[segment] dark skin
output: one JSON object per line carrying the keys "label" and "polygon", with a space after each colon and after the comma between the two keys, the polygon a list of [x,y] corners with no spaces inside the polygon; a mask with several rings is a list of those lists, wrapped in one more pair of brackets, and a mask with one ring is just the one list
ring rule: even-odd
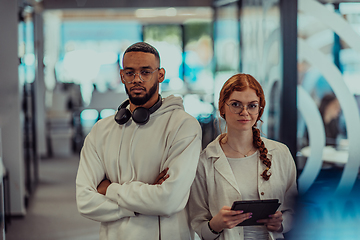
{"label": "dark skin", "polygon": [[[124,75],[124,69],[131,70],[137,73],[144,69],[151,71],[155,70],[159,65],[159,61],[154,54],[143,52],[129,52],[124,55],[123,63],[124,67],[120,72],[121,79],[126,88],[127,88],[128,94],[134,97],[143,97],[148,93],[150,88],[154,85],[156,81],[160,83],[164,80],[165,74],[165,70],[161,68],[154,72],[153,76],[151,81],[145,82],[140,79],[139,75],[136,75],[134,79],[131,83],[126,82],[123,77]],[[157,89],[155,94],[143,105],[136,105],[130,101],[130,111],[132,112],[138,107],[150,108],[152,106],[157,102],[159,89]],[[165,168],[156,178],[152,185],[161,185],[169,176],[167,173],[168,169],[169,168]],[[108,187],[111,183],[108,179],[103,179],[97,187],[97,191],[101,194],[105,195]]]}
{"label": "dark skin", "polygon": [[[161,185],[165,180],[169,178],[169,174],[167,174],[167,173],[169,169],[170,168],[166,168],[156,177],[155,181],[150,185]],[[110,181],[111,180],[105,179],[101,181],[97,188],[98,193],[105,195],[108,187],[111,183]]]}

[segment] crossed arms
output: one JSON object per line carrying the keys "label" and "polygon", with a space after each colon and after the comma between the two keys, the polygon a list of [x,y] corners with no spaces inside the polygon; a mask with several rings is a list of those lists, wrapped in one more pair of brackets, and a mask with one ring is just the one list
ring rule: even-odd
{"label": "crossed arms", "polygon": [[[169,168],[167,168],[161,172],[156,178],[153,184],[151,185],[161,185],[165,180],[169,178],[169,174],[167,174]],[[106,191],[108,187],[111,183],[110,180],[106,179],[105,179],[98,185],[97,189],[98,193],[103,194],[101,195],[106,195]]]}
{"label": "crossed arms", "polygon": [[201,148],[201,136],[200,132],[195,129],[191,132],[191,136],[182,136],[172,143],[162,170],[155,179],[153,183],[146,183],[139,181],[126,182],[121,184],[104,179],[105,171],[105,164],[97,150],[96,143],[96,137],[90,133],[85,141],[81,156],[76,182],[76,194],[78,210],[84,216],[93,220],[103,222],[115,221],[125,217],[131,217],[135,216],[135,212],[145,215],[152,215],[169,216],[184,209],[188,200],[191,185],[195,177],[197,165]]}

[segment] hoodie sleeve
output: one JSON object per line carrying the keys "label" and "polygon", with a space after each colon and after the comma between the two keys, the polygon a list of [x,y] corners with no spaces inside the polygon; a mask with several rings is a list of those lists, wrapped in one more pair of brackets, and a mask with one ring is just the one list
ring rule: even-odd
{"label": "hoodie sleeve", "polygon": [[79,166],[76,179],[76,196],[77,206],[80,213],[83,216],[96,221],[103,222],[114,221],[124,217],[135,216],[134,212],[120,206],[115,202],[110,200],[103,195],[97,192],[97,186],[105,178],[105,171],[103,163],[99,157],[95,147],[96,135],[96,124],[90,133],[86,138],[81,153]]}
{"label": "hoodie sleeve", "polygon": [[175,136],[168,153],[164,168],[169,167],[168,173],[170,177],[165,182],[160,185],[152,185],[136,181],[121,184],[115,183],[110,184],[105,195],[111,200],[117,202],[120,208],[130,209],[135,212],[146,215],[154,215],[169,216],[184,209],[188,200],[190,188],[195,176],[197,166],[201,149],[201,129],[198,121],[194,118],[186,117],[176,130]]}

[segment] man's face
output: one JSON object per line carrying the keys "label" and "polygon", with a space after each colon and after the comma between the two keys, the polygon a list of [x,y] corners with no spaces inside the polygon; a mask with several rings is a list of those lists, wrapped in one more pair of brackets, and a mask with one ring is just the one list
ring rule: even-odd
{"label": "man's face", "polygon": [[[150,53],[138,52],[129,52],[124,55],[123,62],[123,68],[120,72],[122,82],[124,83],[126,92],[128,95],[131,103],[140,107],[150,101],[148,100],[156,101],[159,90],[159,83],[164,80],[164,69],[156,70],[159,66],[159,62],[154,55]],[[142,81],[138,73],[140,73],[143,71],[153,72],[152,75],[151,80],[147,81]],[[135,77],[131,83],[130,83],[124,79],[125,72],[136,73]]]}

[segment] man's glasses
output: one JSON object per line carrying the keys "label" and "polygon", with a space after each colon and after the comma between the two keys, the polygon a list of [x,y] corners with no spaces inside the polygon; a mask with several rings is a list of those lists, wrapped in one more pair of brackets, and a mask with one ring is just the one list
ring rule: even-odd
{"label": "man's glasses", "polygon": [[130,83],[131,83],[134,81],[135,77],[136,74],[138,74],[141,81],[146,82],[151,81],[153,76],[153,73],[161,68],[158,68],[153,71],[147,70],[142,70],[138,73],[135,73],[133,70],[124,70],[123,72],[124,74],[122,75],[125,82]]}
{"label": "man's glasses", "polygon": [[255,115],[259,113],[260,109],[261,109],[257,103],[251,103],[247,105],[243,106],[240,102],[234,101],[233,101],[228,104],[226,103],[228,106],[231,112],[235,114],[239,114],[239,113],[243,112],[244,108],[245,108],[250,115]]}

